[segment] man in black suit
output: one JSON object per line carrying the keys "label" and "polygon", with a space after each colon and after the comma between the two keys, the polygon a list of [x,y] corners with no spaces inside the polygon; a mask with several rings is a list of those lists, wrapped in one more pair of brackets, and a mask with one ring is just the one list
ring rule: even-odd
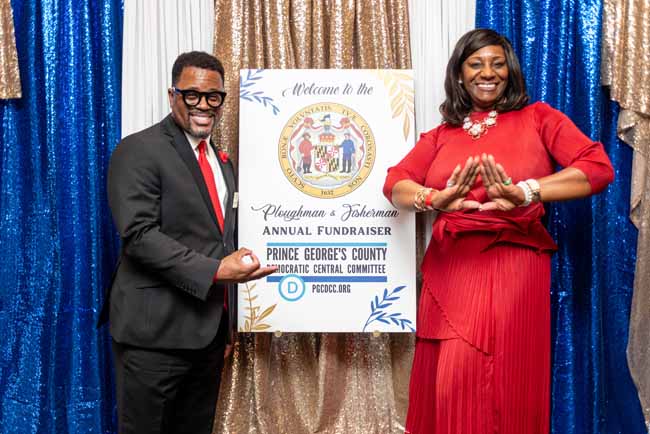
{"label": "man in black suit", "polygon": [[236,283],[261,278],[276,270],[271,267],[261,267],[258,258],[247,248],[235,249],[237,193],[235,175],[231,161],[210,142],[210,134],[222,115],[224,98],[224,69],[219,60],[207,53],[192,52],[182,54],[176,59],[172,72],[172,86],[168,91],[171,114],[156,125],[123,139],[112,155],[108,175],[108,195],[111,211],[122,240],[121,257],[99,322],[109,317],[115,363],[119,425],[121,433],[211,433],[226,345],[235,324],[236,300]]}

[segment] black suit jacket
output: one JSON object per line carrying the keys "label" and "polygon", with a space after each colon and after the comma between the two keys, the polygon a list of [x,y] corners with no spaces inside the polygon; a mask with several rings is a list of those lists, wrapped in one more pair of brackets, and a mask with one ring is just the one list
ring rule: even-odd
{"label": "black suit jacket", "polygon": [[100,316],[100,324],[110,316],[110,333],[117,342],[146,348],[195,349],[207,346],[216,335],[223,312],[224,293],[228,291],[229,323],[232,328],[235,324],[236,300],[236,285],[213,285],[212,281],[222,258],[235,250],[235,211],[233,204],[236,182],[232,163],[219,161],[228,189],[228,196],[224,211],[225,227],[221,233],[197,159],[181,128],[168,116],[158,124],[123,139],[112,154],[108,175],[108,201],[123,244],[120,259]]}

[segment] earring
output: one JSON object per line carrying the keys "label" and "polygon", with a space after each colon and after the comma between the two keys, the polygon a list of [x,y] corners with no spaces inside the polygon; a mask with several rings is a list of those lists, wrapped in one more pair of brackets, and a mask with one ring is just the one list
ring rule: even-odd
{"label": "earring", "polygon": [[458,84],[462,84],[463,82],[460,78],[458,81]]}

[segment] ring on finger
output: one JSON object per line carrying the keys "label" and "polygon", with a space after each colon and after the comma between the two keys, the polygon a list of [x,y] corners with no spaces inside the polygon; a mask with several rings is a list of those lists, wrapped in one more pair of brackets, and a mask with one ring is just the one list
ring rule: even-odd
{"label": "ring on finger", "polygon": [[455,184],[456,183],[452,180],[450,179],[448,180],[447,180],[446,184],[446,188],[449,188],[454,186]]}
{"label": "ring on finger", "polygon": [[507,179],[503,181],[503,185],[508,186],[512,184],[512,180],[510,177],[508,178]]}

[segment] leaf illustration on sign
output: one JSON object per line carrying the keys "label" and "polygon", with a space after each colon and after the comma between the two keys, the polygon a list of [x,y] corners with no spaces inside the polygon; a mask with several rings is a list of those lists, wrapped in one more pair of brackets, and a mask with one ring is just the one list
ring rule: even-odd
{"label": "leaf illustration on sign", "polygon": [[271,325],[261,322],[271,315],[277,305],[277,303],[268,307],[260,313],[262,307],[254,305],[254,301],[259,297],[257,295],[253,295],[253,290],[256,286],[256,284],[249,285],[248,283],[245,283],[245,295],[244,300],[249,304],[244,308],[248,313],[244,318],[245,320],[243,328],[240,327],[240,332],[247,332],[264,331],[270,329]]}
{"label": "leaf illustration on sign", "polygon": [[400,329],[405,331],[407,327],[411,332],[415,331],[410,320],[401,316],[404,315],[400,312],[389,313],[388,308],[392,306],[394,302],[400,300],[400,295],[396,295],[407,286],[398,286],[389,293],[387,288],[383,290],[383,295],[381,301],[376,294],[371,301],[371,312],[364,326],[362,331],[365,332],[367,327],[372,323],[376,321],[388,325],[394,324],[402,328]]}
{"label": "leaf illustration on sign", "polygon": [[392,119],[402,117],[402,129],[405,139],[408,139],[410,133],[411,125],[414,114],[414,91],[412,85],[413,80],[410,75],[399,71],[381,70],[377,70],[376,74],[383,82],[389,94],[391,101]]}
{"label": "leaf illustration on sign", "polygon": [[256,84],[256,82],[262,78],[263,69],[259,69],[255,70],[248,70],[246,78],[240,77],[240,99],[255,103],[263,104],[264,107],[270,107],[272,110],[274,115],[277,115],[280,111],[278,107],[274,103],[273,98],[265,95],[263,91],[253,91],[252,87]]}

